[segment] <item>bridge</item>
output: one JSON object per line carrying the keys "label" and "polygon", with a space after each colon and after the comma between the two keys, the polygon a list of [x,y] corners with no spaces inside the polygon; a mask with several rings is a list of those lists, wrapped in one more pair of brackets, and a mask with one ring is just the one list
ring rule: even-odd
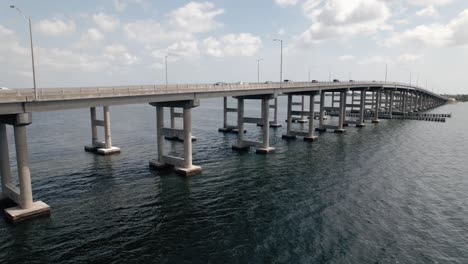
{"label": "bridge", "polygon": [[[192,126],[191,109],[198,106],[201,99],[223,97],[223,125],[218,131],[225,133],[237,133],[238,137],[237,143],[231,147],[235,150],[244,151],[253,147],[257,153],[266,154],[275,151],[269,142],[269,127],[281,127],[278,117],[278,96],[287,96],[287,109],[286,132],[282,137],[287,140],[302,137],[304,141],[314,141],[318,138],[314,131],[333,131],[337,133],[344,133],[347,126],[364,127],[367,120],[377,124],[383,118],[401,118],[418,119],[420,112],[423,117],[431,116],[426,111],[446,103],[446,98],[419,87],[402,83],[370,81],[352,81],[348,82],[297,82],[293,83],[213,84],[146,85],[136,86],[53,88],[38,89],[36,94],[32,89],[20,89],[0,91],[0,154],[2,197],[13,201],[18,205],[5,210],[5,215],[12,221],[19,221],[31,217],[50,213],[50,207],[42,201],[33,201],[30,170],[29,165],[26,127],[32,123],[32,113],[38,112],[85,108],[90,108],[90,122],[91,138],[90,143],[84,150],[103,155],[119,153],[120,149],[112,144],[111,134],[110,107],[117,105],[148,103],[156,108],[157,159],[149,161],[149,168],[157,170],[173,169],[177,173],[187,176],[195,175],[201,173],[201,167],[192,164]],[[13,127],[18,172],[19,186],[15,185],[12,180],[7,132],[7,125]],[[252,123],[262,127],[262,142],[244,140],[245,123]],[[176,157],[165,154],[164,144],[166,140],[176,140],[184,143],[183,153]],[[260,100],[261,117],[244,116],[244,100]],[[293,131],[292,122],[308,123],[307,131]],[[325,124],[324,120],[331,115],[339,116],[335,125]],[[234,125],[228,125],[228,112],[236,113],[237,119]],[[164,120],[164,110],[169,107],[170,126],[166,127]],[[234,97],[238,104],[233,107],[228,107],[228,97]],[[175,128],[175,118],[183,119],[183,128]],[[96,107],[103,107],[103,118],[98,120]],[[104,139],[100,140],[97,135],[99,127],[104,129]],[[273,118],[270,122],[270,108],[273,109]],[[309,108],[305,109],[307,98]],[[317,128],[314,120],[318,119]],[[318,104],[318,112],[314,111]],[[294,110],[293,105],[300,108]],[[293,100],[299,97],[299,101]]]}

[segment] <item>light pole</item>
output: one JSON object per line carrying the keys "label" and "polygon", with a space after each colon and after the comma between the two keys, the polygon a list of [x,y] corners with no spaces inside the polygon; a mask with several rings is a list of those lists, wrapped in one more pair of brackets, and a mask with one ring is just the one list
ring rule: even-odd
{"label": "light pole", "polygon": [[35,73],[34,52],[33,46],[32,31],[32,27],[31,18],[24,15],[24,14],[19,8],[14,6],[15,5],[10,5],[10,8],[16,9],[24,18],[28,23],[29,24],[30,40],[31,55],[32,61],[33,82],[34,94],[34,99],[36,102],[37,98],[37,91]]}
{"label": "light pole", "polygon": [[388,65],[386,63],[385,68],[385,82],[387,82],[388,69]]}
{"label": "light pole", "polygon": [[280,56],[280,88],[281,86],[282,80],[282,76],[283,60],[283,40],[281,39],[275,39],[272,41],[279,41],[281,46],[279,47],[281,47]]}
{"label": "light pole", "polygon": [[[282,81],[283,77],[282,78],[283,62],[283,40],[281,39],[275,39],[272,41],[279,41],[281,50],[280,51],[280,81],[279,86],[281,89],[282,85]],[[281,126],[278,122],[278,99],[279,98],[275,97],[274,102],[274,119],[273,124],[270,124],[271,127],[281,127]]]}
{"label": "light pole", "polygon": [[257,82],[260,83],[260,61],[264,60],[262,59],[257,59],[258,66],[257,71]]}

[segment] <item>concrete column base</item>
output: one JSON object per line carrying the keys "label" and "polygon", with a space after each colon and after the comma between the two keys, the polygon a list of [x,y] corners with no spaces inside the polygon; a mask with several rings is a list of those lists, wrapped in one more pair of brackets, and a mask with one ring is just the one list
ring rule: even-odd
{"label": "concrete column base", "polygon": [[105,148],[98,148],[96,151],[97,154],[104,155],[109,155],[116,154],[121,152],[120,148],[116,147],[112,147],[107,149]]}
{"label": "concrete column base", "polygon": [[304,137],[303,140],[307,142],[313,142],[317,140],[318,140],[318,136],[313,136],[309,137]]}
{"label": "concrete column base", "polygon": [[232,129],[228,128],[220,128],[219,127],[218,132],[227,133],[232,131]]}
{"label": "concrete column base", "polygon": [[307,123],[307,119],[300,119],[296,121],[298,122],[296,123]]}
{"label": "concrete column base", "polygon": [[295,139],[298,138],[294,135],[283,134],[282,137],[282,139],[293,140],[291,139]]}
{"label": "concrete column base", "polygon": [[343,129],[336,129],[335,128],[334,133],[343,133],[347,130]]}
{"label": "concrete column base", "polygon": [[275,148],[271,147],[267,147],[269,148],[257,148],[256,151],[257,154],[266,154],[274,152]]}
{"label": "concrete column base", "polygon": [[25,220],[30,218],[39,216],[50,215],[50,206],[45,203],[41,201],[37,201],[35,202],[34,202],[32,207],[27,209],[23,209],[18,206],[10,208],[5,209],[5,215],[7,219],[13,222],[17,222]]}
{"label": "concrete column base", "polygon": [[169,164],[161,162],[158,160],[153,160],[149,162],[149,165],[150,169],[155,170],[161,171],[171,169],[173,166]]}
{"label": "concrete column base", "polygon": [[322,128],[318,127],[314,129],[317,131],[320,132],[326,132],[326,128]]}
{"label": "concrete column base", "polygon": [[372,123],[380,123],[380,120],[372,120]]}
{"label": "concrete column base", "polygon": [[356,127],[361,128],[367,126],[363,123],[359,124],[356,124]]}
{"label": "concrete column base", "polygon": [[277,128],[282,127],[282,125],[278,123],[270,123],[269,126],[273,128]]}
{"label": "concrete column base", "polygon": [[238,151],[248,151],[250,148],[250,146],[242,145],[235,144],[237,145],[232,145],[232,149]]}
{"label": "concrete column base", "polygon": [[199,166],[192,165],[190,168],[185,168],[177,167],[175,168],[175,172],[180,175],[188,177],[200,174],[202,173],[202,168]]}
{"label": "concrete column base", "polygon": [[[176,136],[165,136],[165,139],[169,141],[173,141],[184,142],[184,139]],[[191,138],[192,142],[197,141],[197,138],[193,136]]]}

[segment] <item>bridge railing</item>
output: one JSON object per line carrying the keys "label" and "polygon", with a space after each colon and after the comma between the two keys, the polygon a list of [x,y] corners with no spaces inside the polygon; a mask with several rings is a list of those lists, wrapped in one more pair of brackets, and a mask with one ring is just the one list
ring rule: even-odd
{"label": "bridge railing", "polygon": [[[190,92],[204,93],[229,91],[250,90],[265,89],[312,88],[325,89],[333,87],[339,88],[374,87],[384,86],[385,87],[393,87],[403,89],[413,89],[423,91],[434,96],[441,97],[422,88],[402,83],[373,81],[354,81],[352,82],[323,82],[313,83],[309,82],[273,83],[254,83],[244,84],[230,83],[218,85],[214,84],[182,84],[160,85],[143,85],[121,86],[95,87],[50,88],[44,88],[38,89],[38,100],[42,101],[83,99],[92,98],[154,95],[165,94],[192,93]],[[25,102],[34,101],[35,96],[33,89],[16,89],[12,90],[6,90],[0,91],[0,102]]]}

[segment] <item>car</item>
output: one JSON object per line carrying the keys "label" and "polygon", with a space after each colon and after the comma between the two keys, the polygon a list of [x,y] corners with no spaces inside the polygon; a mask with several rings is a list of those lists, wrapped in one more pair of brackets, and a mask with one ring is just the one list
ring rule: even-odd
{"label": "car", "polygon": [[288,79],[285,79],[284,82],[287,83],[293,83],[293,81]]}
{"label": "car", "polygon": [[333,82],[341,82],[337,79],[334,79]]}
{"label": "car", "polygon": [[243,81],[239,81],[237,84],[241,85],[245,85],[249,83]]}
{"label": "car", "polygon": [[12,90],[6,87],[0,87],[0,90]]}
{"label": "car", "polygon": [[272,84],[274,82],[270,81],[265,81],[264,84]]}
{"label": "car", "polygon": [[227,84],[224,82],[219,82],[215,83],[216,86],[220,86],[225,85]]}
{"label": "car", "polygon": [[313,80],[310,82],[314,83],[318,83],[318,81],[317,80]]}
{"label": "car", "polygon": [[349,82],[354,82],[354,80],[349,80]]}

